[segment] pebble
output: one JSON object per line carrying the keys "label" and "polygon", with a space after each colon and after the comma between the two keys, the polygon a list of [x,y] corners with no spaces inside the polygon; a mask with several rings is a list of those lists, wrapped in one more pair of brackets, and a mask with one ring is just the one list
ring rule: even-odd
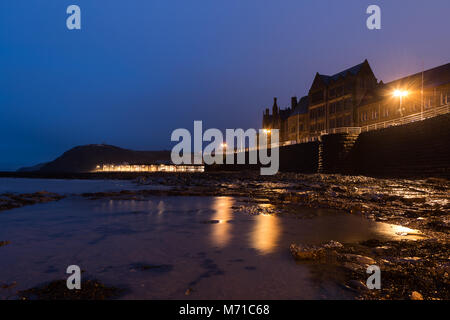
{"label": "pebble", "polygon": [[362,282],[359,280],[351,280],[348,282],[348,286],[350,286],[352,288],[359,290],[364,290],[368,289],[366,285]]}
{"label": "pebble", "polygon": [[410,296],[411,300],[423,300],[423,296],[418,292],[417,291],[413,291]]}
{"label": "pebble", "polygon": [[354,254],[344,254],[340,256],[351,262],[355,262],[356,263],[369,265],[376,264],[376,261],[372,258],[365,256]]}

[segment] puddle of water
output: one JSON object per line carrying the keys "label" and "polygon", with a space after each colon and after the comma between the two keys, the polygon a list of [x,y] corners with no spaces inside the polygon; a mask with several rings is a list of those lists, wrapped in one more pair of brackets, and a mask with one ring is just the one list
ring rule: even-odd
{"label": "puddle of water", "polygon": [[[241,212],[234,212],[232,208],[237,200],[230,197],[154,197],[147,201],[121,200],[88,200],[77,197],[70,197],[62,201],[25,207],[2,212],[0,216],[0,240],[8,240],[12,243],[0,249],[0,282],[9,283],[16,281],[18,290],[26,289],[52,280],[67,278],[65,271],[68,265],[76,264],[86,271],[83,275],[99,279],[102,283],[129,288],[124,299],[309,299],[332,298],[350,298],[349,293],[331,283],[319,284],[312,279],[309,268],[296,264],[289,252],[289,244],[294,243],[319,243],[333,239],[342,242],[353,242],[376,238],[381,240],[405,238],[402,234],[414,232],[394,226],[331,210],[319,209],[315,218],[303,219],[293,216],[251,215]],[[193,290],[189,296],[184,295],[188,287]],[[0,298],[4,298],[6,293],[0,290]],[[299,209],[299,216],[304,211],[309,209]]]}

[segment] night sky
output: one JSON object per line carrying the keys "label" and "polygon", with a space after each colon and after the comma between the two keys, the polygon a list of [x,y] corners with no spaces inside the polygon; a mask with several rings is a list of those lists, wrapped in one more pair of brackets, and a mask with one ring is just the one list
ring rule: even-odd
{"label": "night sky", "polygon": [[[415,72],[450,62],[450,0],[415,1],[313,0],[309,1],[216,0],[212,1],[182,0],[1,0],[0,8],[0,170],[13,170],[23,166],[51,160],[77,144],[106,143],[139,150],[171,149],[170,134],[176,127],[192,129],[194,120],[203,120],[204,127],[229,128],[260,128],[263,109],[271,106],[273,97],[278,95],[281,106],[289,105],[290,97],[306,95],[316,72],[332,74],[368,59],[378,80],[388,81]],[[371,4],[378,4],[382,11],[382,30],[371,31],[366,28],[366,8]],[[66,27],[66,8],[72,4],[80,5],[82,13],[82,30],[69,31]]]}

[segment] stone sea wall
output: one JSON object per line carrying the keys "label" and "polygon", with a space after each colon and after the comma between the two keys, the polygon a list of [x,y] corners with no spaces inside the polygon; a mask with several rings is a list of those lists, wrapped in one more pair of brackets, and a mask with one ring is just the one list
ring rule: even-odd
{"label": "stone sea wall", "polygon": [[[430,176],[450,178],[450,150],[449,146],[450,136],[450,113],[419,122],[356,134],[335,134],[322,136],[322,141],[280,147],[280,171],[285,172],[318,173],[333,173],[389,177],[425,177]],[[259,165],[215,165],[206,167],[206,171],[234,171],[259,169]],[[248,153],[245,158],[248,160]]]}
{"label": "stone sea wall", "polygon": [[419,122],[373,131],[361,133],[349,153],[346,160],[351,165],[344,169],[344,173],[383,176],[407,177],[416,176],[437,176],[450,178],[450,149],[449,145],[450,139],[450,113]]}

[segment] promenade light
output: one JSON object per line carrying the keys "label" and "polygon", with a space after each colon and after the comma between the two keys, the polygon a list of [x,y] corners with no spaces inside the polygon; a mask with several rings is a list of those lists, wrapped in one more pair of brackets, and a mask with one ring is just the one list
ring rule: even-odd
{"label": "promenade light", "polygon": [[406,97],[408,95],[408,91],[404,90],[397,90],[399,89],[396,90],[395,89],[393,93],[394,97],[399,97],[400,103],[400,109],[399,107],[400,116],[403,117],[403,97]]}
{"label": "promenade light", "polygon": [[394,90],[393,95],[396,97],[404,97],[408,95],[409,94],[408,91],[404,90]]}
{"label": "promenade light", "polygon": [[227,146],[227,144],[226,143],[222,143],[221,146],[222,148],[226,148]]}

